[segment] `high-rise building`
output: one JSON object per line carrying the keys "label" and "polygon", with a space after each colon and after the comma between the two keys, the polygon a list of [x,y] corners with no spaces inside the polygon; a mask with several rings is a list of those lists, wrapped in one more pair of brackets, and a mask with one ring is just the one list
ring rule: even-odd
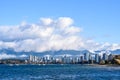
{"label": "high-rise building", "polygon": [[34,59],[32,55],[29,56],[29,61],[32,62],[33,62],[33,58]]}
{"label": "high-rise building", "polygon": [[90,58],[89,53],[84,53],[84,59],[85,61],[89,61],[89,56]]}
{"label": "high-rise building", "polygon": [[84,60],[84,56],[80,56],[80,62],[83,62]]}
{"label": "high-rise building", "polygon": [[80,57],[76,57],[78,58],[78,63],[82,62],[81,61],[81,58]]}
{"label": "high-rise building", "polygon": [[104,53],[103,54],[103,60],[108,60],[108,54]]}
{"label": "high-rise building", "polygon": [[95,54],[95,62],[98,63],[100,62],[99,58],[99,54]]}
{"label": "high-rise building", "polygon": [[36,56],[34,56],[34,62],[38,62],[38,57]]}
{"label": "high-rise building", "polygon": [[89,53],[89,60],[92,60],[92,54]]}
{"label": "high-rise building", "polygon": [[113,55],[111,53],[108,57],[108,60],[113,60]]}

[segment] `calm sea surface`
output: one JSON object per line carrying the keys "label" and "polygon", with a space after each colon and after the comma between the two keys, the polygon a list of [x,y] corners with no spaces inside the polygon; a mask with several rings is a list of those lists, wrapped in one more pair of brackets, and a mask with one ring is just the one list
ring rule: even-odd
{"label": "calm sea surface", "polygon": [[120,80],[120,67],[108,66],[98,66],[82,65],[0,65],[0,80]]}

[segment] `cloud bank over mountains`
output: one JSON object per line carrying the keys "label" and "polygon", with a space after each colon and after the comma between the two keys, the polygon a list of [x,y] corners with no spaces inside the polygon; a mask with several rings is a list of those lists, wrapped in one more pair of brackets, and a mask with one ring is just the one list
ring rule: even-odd
{"label": "cloud bank over mountains", "polygon": [[29,56],[23,54],[18,56],[17,56],[13,54],[11,54],[1,53],[0,55],[0,59],[4,59],[11,58],[24,58]]}
{"label": "cloud bank over mountains", "polygon": [[11,48],[18,52],[23,51],[28,52],[32,51],[36,52],[40,52],[52,50],[82,50],[86,49],[91,51],[98,50],[111,50],[120,49],[120,44],[109,44],[108,42],[104,43],[100,43],[96,42],[93,40],[89,40],[84,38],[80,36],[81,31],[83,31],[83,29],[78,26],[74,26],[74,20],[69,17],[60,17],[56,19],[48,18],[40,18],[40,19],[39,23],[33,23],[31,24],[23,22],[22,24],[14,26],[0,26],[0,49],[4,49]]}

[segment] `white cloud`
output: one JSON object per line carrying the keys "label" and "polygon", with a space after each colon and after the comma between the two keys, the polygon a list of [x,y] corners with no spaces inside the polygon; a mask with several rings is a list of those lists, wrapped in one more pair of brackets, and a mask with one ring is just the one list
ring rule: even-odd
{"label": "white cloud", "polygon": [[15,48],[16,47],[16,43],[14,42],[6,42],[0,41],[0,49],[7,48]]}
{"label": "white cloud", "polygon": [[67,17],[62,17],[58,18],[58,20],[56,22],[57,26],[63,29],[67,28],[65,27],[69,27],[73,24],[73,20],[71,18]]}
{"label": "white cloud", "polygon": [[23,54],[23,55],[18,56],[22,58],[29,57],[27,55]]}
{"label": "white cloud", "polygon": [[22,23],[22,24],[15,26],[0,26],[0,49],[7,48],[11,48],[15,50],[16,51],[25,51],[27,52],[32,51],[39,52],[51,50],[61,50],[59,49],[67,50],[72,49],[76,50],[80,50],[87,49],[91,51],[97,50],[101,50],[105,49],[109,50],[120,49],[120,44],[116,44],[102,43],[98,43],[93,40],[87,40],[80,36],[79,34],[81,33],[82,29],[80,27],[74,26],[74,22],[71,18],[67,17],[61,17],[57,19],[45,18],[40,18],[40,23],[37,23],[29,24],[25,22]]}
{"label": "white cloud", "polygon": [[18,57],[19,58],[23,58],[28,57],[28,56],[24,54],[16,56],[17,55],[11,54],[1,53],[0,55],[0,59],[6,59],[17,58]]}
{"label": "white cloud", "polygon": [[47,25],[45,26],[52,24],[53,20],[50,18],[40,18],[40,22],[44,25]]}
{"label": "white cloud", "polygon": [[65,33],[67,34],[71,34],[70,35],[72,34],[79,33],[79,32],[83,30],[82,29],[77,27],[71,26],[72,27],[67,27],[69,28],[65,29]]}
{"label": "white cloud", "polygon": [[1,54],[0,55],[0,59],[5,59],[12,58],[16,58],[16,56],[14,55],[3,53]]}

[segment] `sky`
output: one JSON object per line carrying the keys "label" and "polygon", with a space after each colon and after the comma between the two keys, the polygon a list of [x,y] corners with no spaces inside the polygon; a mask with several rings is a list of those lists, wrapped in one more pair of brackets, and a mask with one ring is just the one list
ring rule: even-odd
{"label": "sky", "polygon": [[73,49],[77,50],[86,49],[91,50],[112,49],[112,50],[120,48],[120,39],[119,35],[120,25],[120,0],[33,0],[13,0],[15,1],[7,0],[1,0],[0,3],[0,48],[12,48],[17,51],[35,51],[39,52],[48,50]]}

